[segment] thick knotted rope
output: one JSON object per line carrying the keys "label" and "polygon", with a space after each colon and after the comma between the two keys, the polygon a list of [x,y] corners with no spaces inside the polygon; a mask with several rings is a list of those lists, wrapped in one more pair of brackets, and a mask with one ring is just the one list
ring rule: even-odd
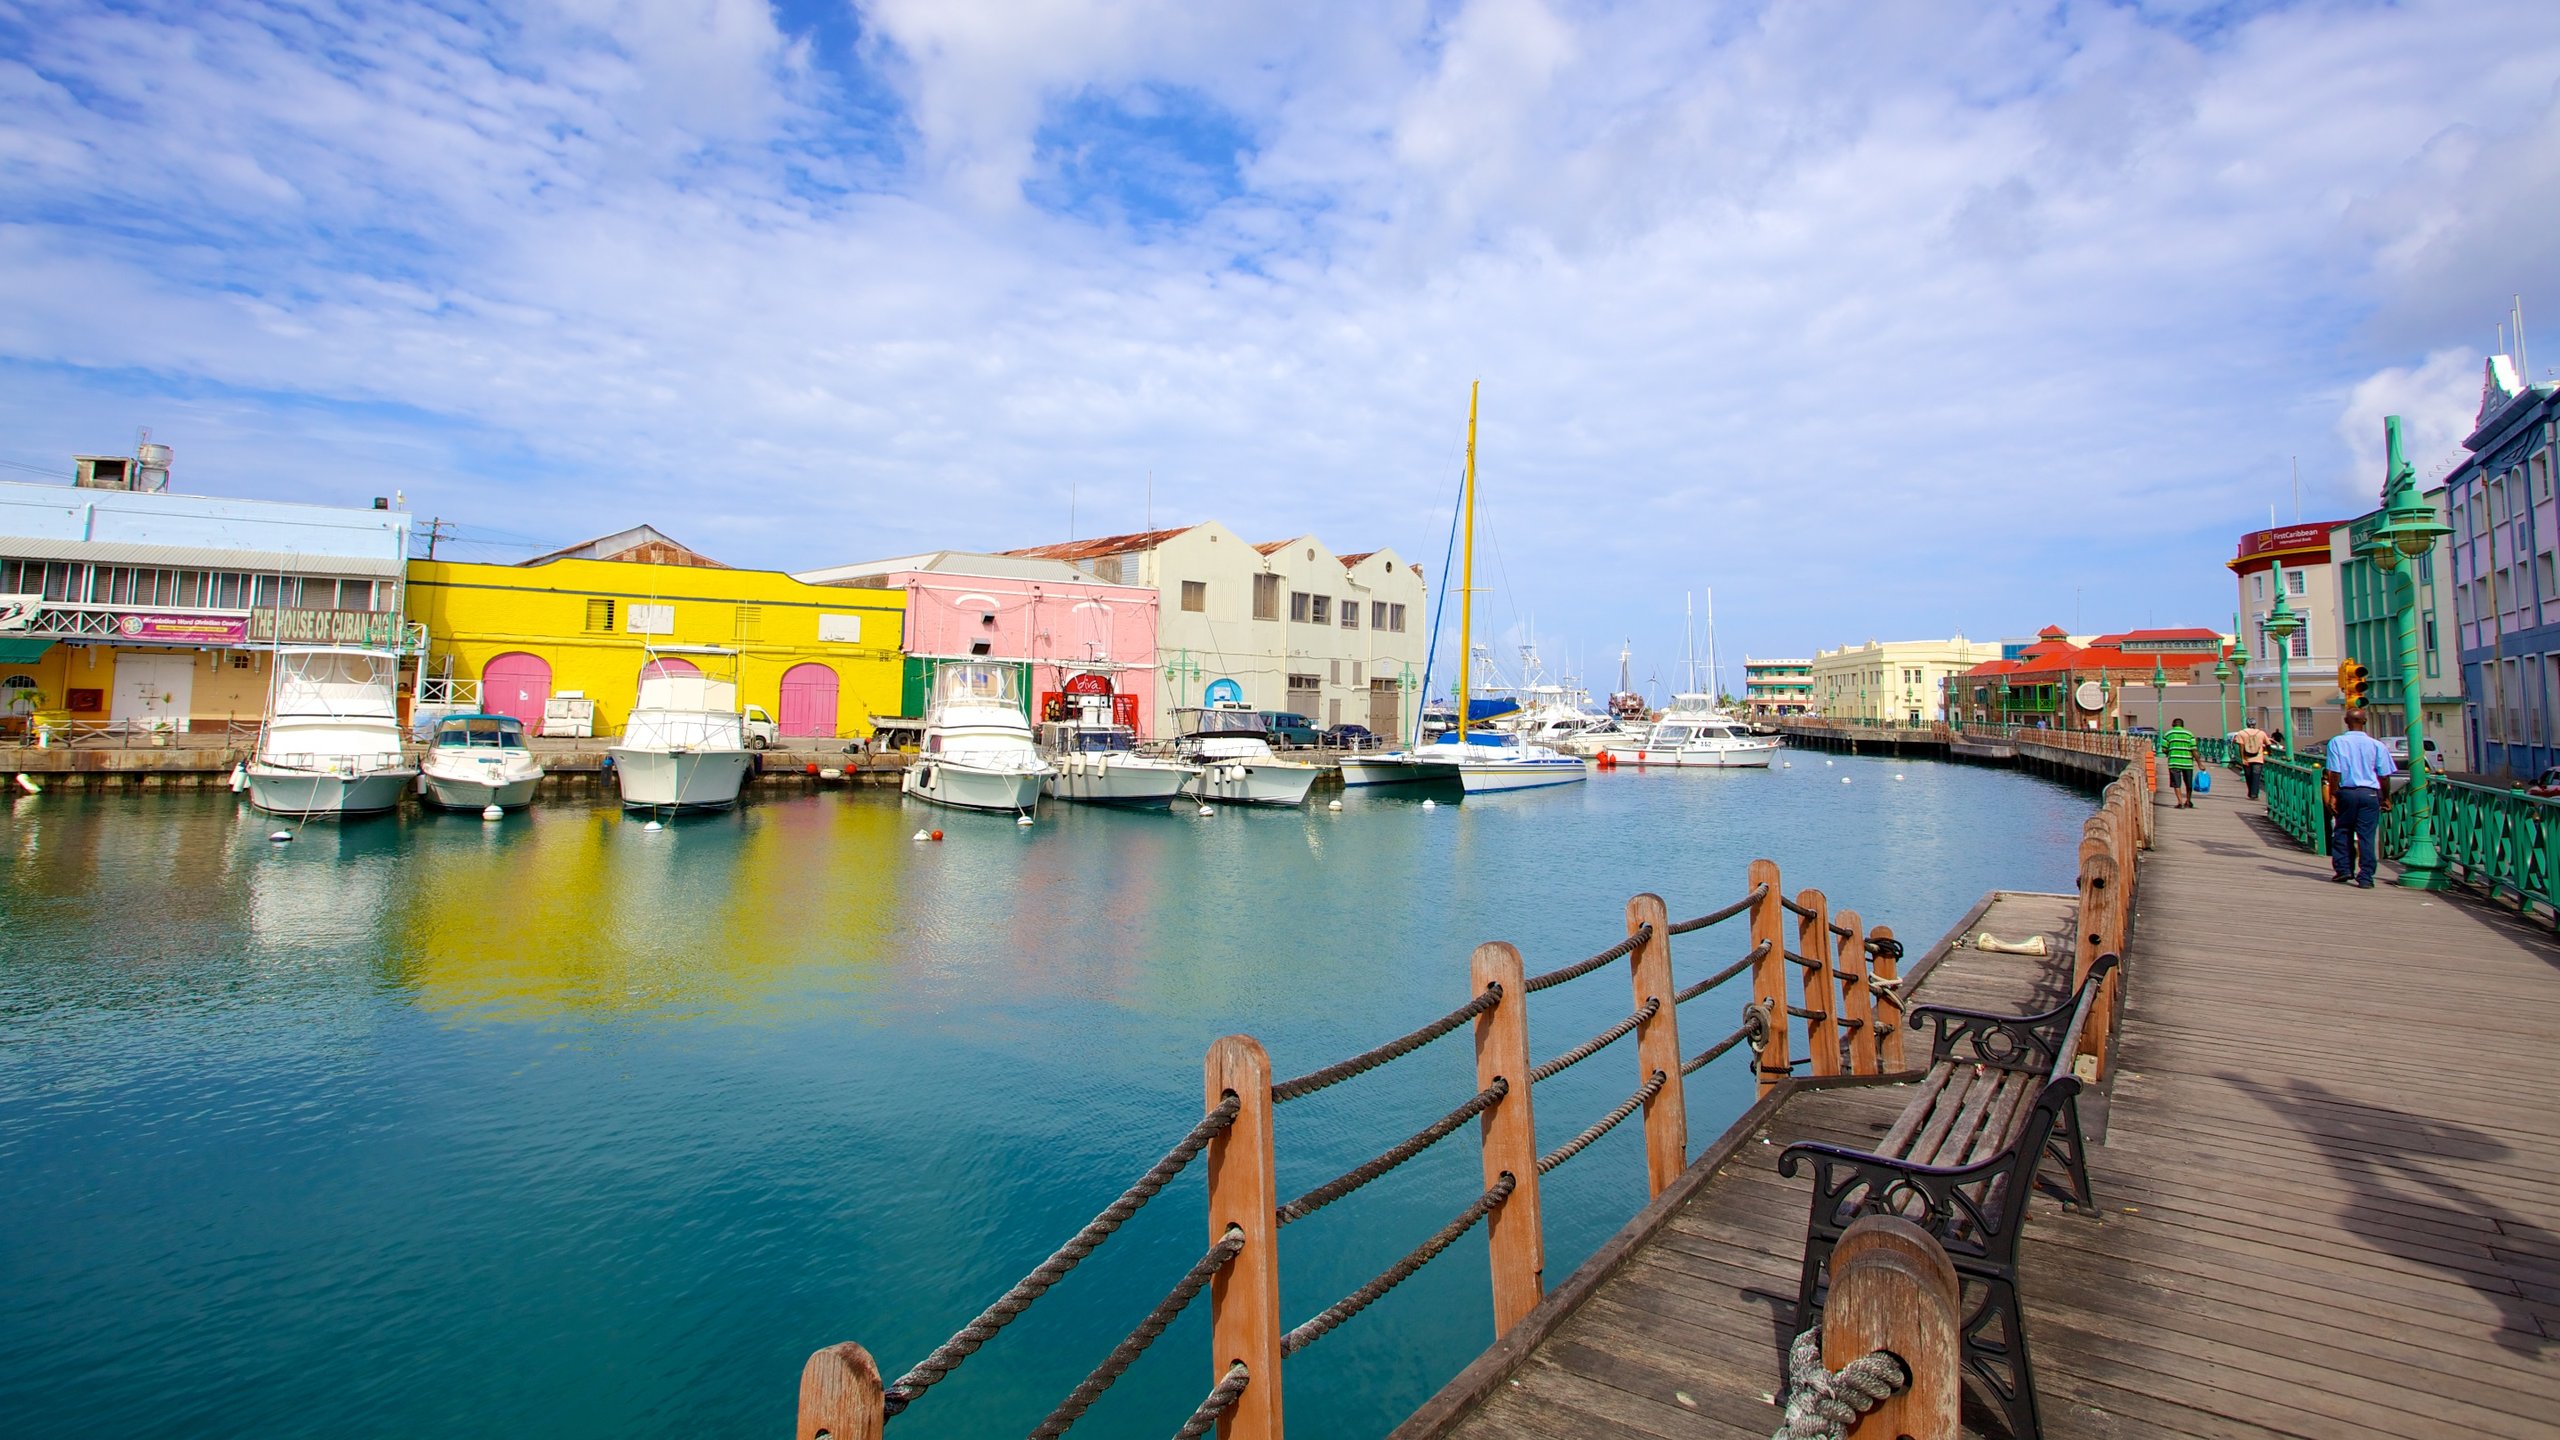
{"label": "thick knotted rope", "polygon": [[1771,1440],[1846,1440],[1849,1425],[1909,1384],[1909,1373],[1901,1361],[1887,1351],[1875,1351],[1854,1360],[1838,1372],[1827,1370],[1822,1359],[1819,1325],[1802,1332],[1791,1349],[1789,1371],[1790,1388],[1783,1416]]}

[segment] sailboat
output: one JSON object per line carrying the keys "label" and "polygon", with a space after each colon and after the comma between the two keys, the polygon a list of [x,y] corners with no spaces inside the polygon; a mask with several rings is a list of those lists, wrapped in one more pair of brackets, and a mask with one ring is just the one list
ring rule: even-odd
{"label": "sailboat", "polygon": [[[1535,788],[1585,781],[1589,773],[1585,760],[1515,736],[1473,729],[1472,705],[1461,704],[1457,728],[1444,736],[1430,749],[1434,759],[1455,765],[1464,793],[1475,794]],[[1465,534],[1461,595],[1460,676],[1457,692],[1462,698],[1471,694],[1473,529],[1478,386],[1471,385],[1462,515]]]}

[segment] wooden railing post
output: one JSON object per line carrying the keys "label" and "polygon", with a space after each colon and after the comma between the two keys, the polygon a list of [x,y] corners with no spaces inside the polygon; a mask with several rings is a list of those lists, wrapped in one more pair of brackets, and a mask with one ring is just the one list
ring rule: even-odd
{"label": "wooden railing post", "polygon": [[1215,1110],[1229,1093],[1239,1098],[1234,1122],[1210,1140],[1205,1153],[1208,1193],[1208,1234],[1213,1245],[1234,1229],[1242,1231],[1244,1246],[1212,1280],[1210,1292],[1213,1338],[1210,1382],[1214,1387],[1239,1361],[1247,1367],[1247,1387],[1217,1424],[1218,1440],[1282,1440],[1282,1344],[1276,1250],[1277,1205],[1271,1069],[1266,1050],[1250,1036],[1230,1035],[1212,1043],[1204,1063],[1206,1109]]}
{"label": "wooden railing post", "polygon": [[1881,1072],[1863,923],[1855,911],[1842,911],[1839,918],[1841,926],[1851,932],[1839,940],[1833,967],[1839,981],[1841,1024],[1848,1029],[1849,1074],[1874,1075]]}
{"label": "wooden railing post", "polygon": [[1638,1086],[1642,1087],[1659,1070],[1668,1080],[1643,1108],[1650,1195],[1659,1196],[1686,1168],[1685,1088],[1680,1084],[1682,1062],[1671,965],[1669,920],[1664,900],[1648,892],[1632,897],[1626,906],[1626,922],[1630,936],[1649,924],[1652,934],[1631,956],[1634,1009],[1640,1013],[1650,1000],[1656,1005],[1652,1017],[1637,1022]]}
{"label": "wooden railing post", "polygon": [[1818,1077],[1835,1076],[1842,1073],[1837,991],[1832,972],[1833,937],[1830,932],[1827,899],[1821,890],[1807,889],[1797,895],[1797,904],[1805,913],[1798,919],[1798,951],[1808,963],[1802,966],[1801,988],[1804,1002],[1811,1075]]}
{"label": "wooden railing post", "polygon": [[885,1419],[882,1382],[876,1362],[860,1344],[845,1342],[817,1351],[805,1363],[800,1385],[795,1440],[881,1440]]}
{"label": "wooden railing post", "polygon": [[[2123,955],[2126,917],[2120,880],[2127,868],[2105,846],[2091,845],[2083,848],[2080,889],[2081,927],[2074,963],[2075,988],[2102,955]],[[2093,1061],[2096,1073],[2082,1077],[2091,1083],[2105,1074],[2111,1055],[2111,1036],[2116,996],[2122,973],[2121,965],[2103,980],[2079,1046],[2080,1054]]]}
{"label": "wooden railing post", "polygon": [[[1905,1005],[1898,984],[1898,965],[1889,944],[1875,952],[1871,962],[1870,985],[1876,996],[1874,1007],[1881,1073],[1902,1073],[1907,1067],[1903,1030]],[[1891,926],[1876,926],[1868,938],[1875,942],[1891,942],[1894,938]]]}
{"label": "wooden railing post", "polygon": [[1757,1055],[1757,1094],[1764,1096],[1791,1073],[1789,992],[1784,923],[1786,917],[1779,866],[1766,858],[1753,860],[1748,870],[1749,885],[1762,897],[1751,907],[1751,940],[1760,957],[1753,967],[1754,1008],[1765,1017],[1766,1035]]}
{"label": "wooden railing post", "polygon": [[1478,1089],[1490,1088],[1498,1078],[1508,1083],[1505,1095],[1480,1115],[1483,1180],[1488,1189],[1507,1173],[1514,1185],[1506,1199],[1487,1216],[1496,1337],[1506,1333],[1537,1304],[1543,1293],[1543,1246],[1539,1200],[1538,1152],[1531,1102],[1531,1076],[1526,1019],[1527,995],[1522,957],[1508,942],[1489,942],[1476,947],[1471,962],[1472,993],[1481,994],[1488,984],[1502,987],[1499,1002],[1475,1018]]}
{"label": "wooden railing post", "polygon": [[1910,1374],[1909,1384],[1846,1428],[1851,1440],[1958,1440],[1961,1391],[1960,1282],[1943,1249],[1927,1230],[1897,1215],[1869,1214],[1850,1224],[1829,1259],[1831,1286],[1822,1315],[1822,1348],[1825,1367],[1837,1371],[1874,1351],[1888,1351],[1901,1359]]}

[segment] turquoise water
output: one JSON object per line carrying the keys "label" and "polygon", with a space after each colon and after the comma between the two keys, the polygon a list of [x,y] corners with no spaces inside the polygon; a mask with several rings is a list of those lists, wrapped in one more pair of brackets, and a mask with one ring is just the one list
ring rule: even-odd
{"label": "turquoise water", "polygon": [[[137,1422],[212,1435],[478,1434],[503,1426],[555,1437],[782,1433],[810,1350],[857,1339],[894,1375],[955,1329],[1113,1197],[1199,1115],[1203,1049],[1224,1032],[1257,1035],[1285,1077],[1364,1047],[1459,1004],[1476,941],[1511,939],[1538,971],[1612,943],[1629,893],[1656,889],[1682,917],[1737,898],[1754,855],[1924,944],[1989,888],[2067,889],[2084,796],[2012,772],[1797,753],[1769,774],[1601,774],[1588,785],[1425,808],[1353,792],[1341,812],[1221,810],[1214,818],[1046,807],[1031,830],[868,793],[759,798],[738,812],[649,832],[608,806],[557,802],[503,823],[425,815],[310,829],[289,846],[220,793],[19,798],[0,831],[0,1413],[11,1436],[81,1435]],[[1197,1256],[1207,1240],[1196,1167],[1040,1304],[891,1426],[893,1436],[1011,1437],[1025,1432]],[[1482,1232],[1290,1363],[1285,1386],[1293,1432],[1357,1438],[1385,1432],[1491,1339]],[[1355,1287],[1461,1208],[1479,1189],[1472,1131],[1282,1234],[1283,1321],[1295,1324]],[[1280,1112],[1284,1199],[1401,1138],[1474,1090],[1465,1035]],[[1639,1127],[1629,1123],[1546,1180],[1548,1282],[1558,1282],[1644,1201]],[[1210,1382],[1203,1301],[1092,1411],[1079,1434],[1168,1434]],[[1636,1060],[1625,1042],[1536,1090],[1542,1143],[1557,1145],[1633,1089]],[[1625,973],[1616,967],[1536,997],[1532,1051],[1545,1059],[1626,1012]],[[1693,1146],[1741,1109],[1750,1083],[1738,1052],[1690,1080]],[[1683,1009],[1688,1051],[1733,1027],[1742,982]],[[1730,925],[1674,945],[1684,984],[1742,952]]]}

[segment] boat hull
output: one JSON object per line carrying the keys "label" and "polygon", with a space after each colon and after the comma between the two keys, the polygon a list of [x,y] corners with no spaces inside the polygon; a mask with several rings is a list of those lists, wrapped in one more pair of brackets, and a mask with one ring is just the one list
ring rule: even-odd
{"label": "boat hull", "polygon": [[1227,803],[1290,806],[1303,803],[1317,776],[1317,767],[1295,762],[1259,760],[1206,761],[1200,774],[1185,785],[1185,792],[1202,799]]}
{"label": "boat hull", "polygon": [[443,809],[461,811],[480,811],[494,804],[503,809],[521,808],[531,803],[543,774],[538,771],[532,775],[508,780],[494,780],[441,776],[431,773],[424,775],[425,789],[423,797],[429,805]]}
{"label": "boat hull", "polygon": [[1354,788],[1430,784],[1447,785],[1457,783],[1460,777],[1456,765],[1399,755],[1378,755],[1369,757],[1345,756],[1340,763],[1345,788]]}
{"label": "boat hull", "polygon": [[1618,764],[1657,768],[1768,769],[1780,747],[1771,745],[1704,749],[1679,747],[1654,749],[1642,746],[1608,747],[1605,752]]}
{"label": "boat hull", "polygon": [[1167,764],[1136,764],[1119,757],[1099,761],[1084,757],[1068,756],[1053,760],[1056,770],[1045,782],[1049,795],[1078,803],[1142,807],[1168,806],[1197,774],[1191,767]]}
{"label": "boat hull", "polygon": [[609,748],[621,801],[626,808],[675,809],[723,809],[735,805],[754,757],[745,748],[674,751]]}
{"label": "boat hull", "polygon": [[1036,770],[989,770],[930,756],[914,763],[902,774],[901,792],[927,802],[952,808],[988,811],[1026,812],[1035,807],[1048,772]]}
{"label": "boat hull", "polygon": [[379,814],[396,809],[402,794],[417,773],[411,769],[381,770],[353,776],[251,765],[247,767],[248,795],[252,806],[269,813],[316,817]]}
{"label": "boat hull", "polygon": [[1532,789],[1581,782],[1588,778],[1589,770],[1583,761],[1569,757],[1515,761],[1463,762],[1457,767],[1464,792],[1471,795]]}

